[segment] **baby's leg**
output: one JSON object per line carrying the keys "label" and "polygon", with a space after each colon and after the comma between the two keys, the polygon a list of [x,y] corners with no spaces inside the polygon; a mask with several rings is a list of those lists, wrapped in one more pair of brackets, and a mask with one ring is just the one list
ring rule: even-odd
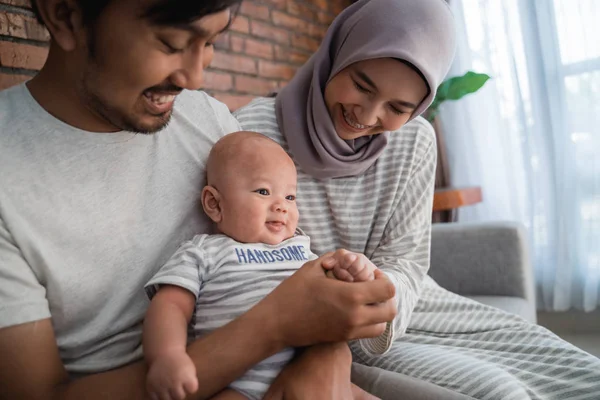
{"label": "baby's leg", "polygon": [[225,389],[223,391],[211,398],[211,400],[249,400],[248,398],[235,390],[231,389]]}

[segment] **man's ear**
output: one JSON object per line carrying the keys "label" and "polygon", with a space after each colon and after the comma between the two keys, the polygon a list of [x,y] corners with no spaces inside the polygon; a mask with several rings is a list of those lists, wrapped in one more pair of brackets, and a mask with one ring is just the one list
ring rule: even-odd
{"label": "man's ear", "polygon": [[221,203],[220,205],[221,198],[220,194],[216,188],[212,186],[206,185],[203,189],[201,195],[201,200],[202,206],[206,214],[210,217],[213,222],[218,223],[222,221],[222,216]]}
{"label": "man's ear", "polygon": [[75,0],[34,0],[37,6],[45,25],[50,33],[54,42],[64,51],[73,51],[77,46],[77,36],[81,31],[84,28],[82,14],[80,7]]}

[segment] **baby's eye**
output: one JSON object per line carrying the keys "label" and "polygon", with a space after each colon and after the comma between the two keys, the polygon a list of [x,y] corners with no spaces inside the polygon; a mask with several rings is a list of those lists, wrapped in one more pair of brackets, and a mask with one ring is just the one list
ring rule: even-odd
{"label": "baby's eye", "polygon": [[296,196],[294,195],[288,195],[287,197],[286,195],[286,200],[293,201],[297,200],[296,199]]}
{"label": "baby's eye", "polygon": [[269,195],[269,191],[267,189],[261,188],[262,189],[258,189],[254,191],[259,194],[264,196],[268,196]]}

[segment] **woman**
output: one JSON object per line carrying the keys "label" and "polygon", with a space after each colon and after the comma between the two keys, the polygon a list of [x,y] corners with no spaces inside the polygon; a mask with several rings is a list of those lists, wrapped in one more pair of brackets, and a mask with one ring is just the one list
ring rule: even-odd
{"label": "woman", "polygon": [[[571,377],[567,387],[593,397],[589,378],[600,380],[600,363],[540,328],[526,323],[519,318],[456,296],[439,287],[428,277],[431,216],[436,156],[435,135],[430,125],[418,116],[431,104],[438,86],[449,68],[455,48],[453,19],[446,3],[441,0],[361,0],[349,7],[335,19],[319,49],[288,85],[274,98],[257,99],[236,113],[243,128],[264,133],[286,148],[298,166],[298,206],[301,217],[299,226],[310,236],[315,253],[321,254],[341,248],[363,253],[385,272],[396,288],[399,314],[383,335],[374,339],[364,339],[352,345],[354,354],[362,363],[408,374],[477,398],[519,399],[542,398],[540,393],[552,393],[550,386],[557,377],[576,373],[581,366],[587,375],[582,379]],[[500,317],[502,322],[492,325],[499,335],[488,335],[479,328],[491,326],[487,319],[481,326],[448,313],[454,304],[458,312],[465,306],[486,316]],[[432,324],[427,316],[435,312],[455,318],[456,323]],[[557,354],[578,361],[577,366],[559,370],[556,361]],[[508,347],[516,338],[531,357],[529,361]],[[528,345],[533,337],[544,339],[551,349]],[[564,398],[564,386],[554,392],[557,397]],[[546,363],[540,370],[540,359],[551,353]],[[510,330],[512,336],[499,334],[504,330]]]}

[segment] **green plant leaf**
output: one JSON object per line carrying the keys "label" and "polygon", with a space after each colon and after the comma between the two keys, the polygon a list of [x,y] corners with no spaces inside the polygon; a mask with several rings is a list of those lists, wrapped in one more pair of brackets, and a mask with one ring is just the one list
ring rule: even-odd
{"label": "green plant leaf", "polygon": [[437,102],[440,103],[445,100],[458,100],[466,95],[478,91],[490,78],[490,76],[486,74],[477,73],[470,71],[462,76],[454,77],[446,80],[439,86],[436,98]]}

